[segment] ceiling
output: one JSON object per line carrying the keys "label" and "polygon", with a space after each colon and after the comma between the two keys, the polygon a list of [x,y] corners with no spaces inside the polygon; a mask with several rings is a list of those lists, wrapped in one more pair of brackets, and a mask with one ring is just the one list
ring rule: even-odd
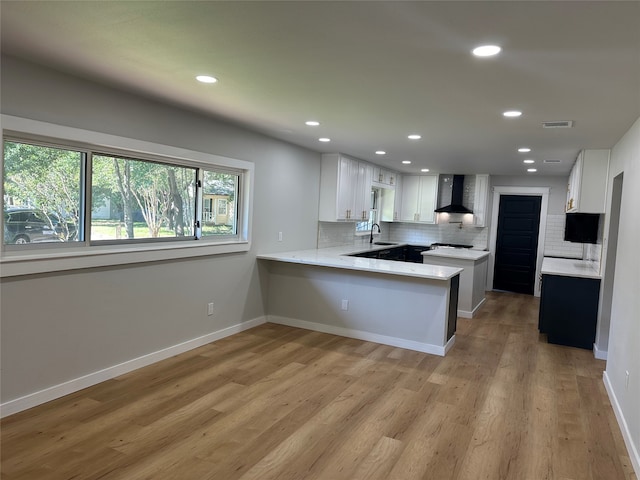
{"label": "ceiling", "polygon": [[[567,175],[579,149],[612,147],[640,115],[640,2],[539,1],[345,2],[313,1],[282,2],[144,1],[1,1],[1,36],[3,53],[239,124],[276,138],[322,152],[341,152],[407,173],[426,168],[438,173],[526,174],[525,158],[535,159],[536,175]],[[502,45],[501,55],[483,60],[470,55],[473,47],[487,43]],[[542,121],[573,120],[572,129],[542,129]],[[210,86],[194,81],[198,73],[216,76],[219,82]],[[502,117],[503,110],[520,109],[524,115],[511,119]],[[522,145],[533,149],[528,155],[516,152]],[[307,120],[319,120],[320,127],[305,126]],[[421,140],[408,140],[408,134],[421,134]],[[332,142],[320,143],[318,137],[329,137]],[[376,155],[375,150],[386,150],[386,156]],[[546,165],[543,160],[560,160]]]}

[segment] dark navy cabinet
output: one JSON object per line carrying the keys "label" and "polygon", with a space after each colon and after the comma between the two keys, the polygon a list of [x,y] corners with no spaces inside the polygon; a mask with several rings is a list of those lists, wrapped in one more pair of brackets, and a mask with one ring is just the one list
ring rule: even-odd
{"label": "dark navy cabinet", "polygon": [[592,349],[595,339],[599,298],[600,279],[554,275],[544,274],[542,278],[542,285],[539,318],[539,329],[541,333],[546,333],[549,343],[564,345],[588,349]]}

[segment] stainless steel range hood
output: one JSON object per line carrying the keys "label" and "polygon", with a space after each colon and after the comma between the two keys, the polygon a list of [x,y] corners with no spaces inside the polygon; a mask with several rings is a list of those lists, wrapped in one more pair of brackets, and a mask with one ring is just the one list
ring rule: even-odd
{"label": "stainless steel range hood", "polygon": [[463,205],[464,183],[464,175],[453,175],[451,190],[451,204],[435,209],[435,213],[450,213],[471,214],[474,212]]}

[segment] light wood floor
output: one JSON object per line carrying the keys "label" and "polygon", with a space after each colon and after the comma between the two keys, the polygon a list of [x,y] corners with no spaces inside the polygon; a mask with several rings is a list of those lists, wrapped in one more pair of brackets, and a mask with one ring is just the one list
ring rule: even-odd
{"label": "light wood floor", "polygon": [[480,315],[472,320],[459,319],[456,345],[445,358],[360,341],[270,324],[261,326],[2,420],[2,480],[122,480],[344,479],[585,480],[636,480],[601,379],[605,363],[594,359],[590,351],[547,344],[537,331],[538,300],[524,295],[491,293]]}

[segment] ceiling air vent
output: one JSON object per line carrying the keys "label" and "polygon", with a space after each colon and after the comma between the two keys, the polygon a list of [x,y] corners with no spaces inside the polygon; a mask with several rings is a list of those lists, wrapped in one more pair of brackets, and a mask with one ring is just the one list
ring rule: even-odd
{"label": "ceiling air vent", "polygon": [[544,128],[572,128],[573,124],[573,121],[544,121],[546,122],[542,122],[543,129]]}
{"label": "ceiling air vent", "polygon": [[545,159],[543,162],[543,163],[548,164],[560,164],[561,162],[561,160],[555,159]]}

